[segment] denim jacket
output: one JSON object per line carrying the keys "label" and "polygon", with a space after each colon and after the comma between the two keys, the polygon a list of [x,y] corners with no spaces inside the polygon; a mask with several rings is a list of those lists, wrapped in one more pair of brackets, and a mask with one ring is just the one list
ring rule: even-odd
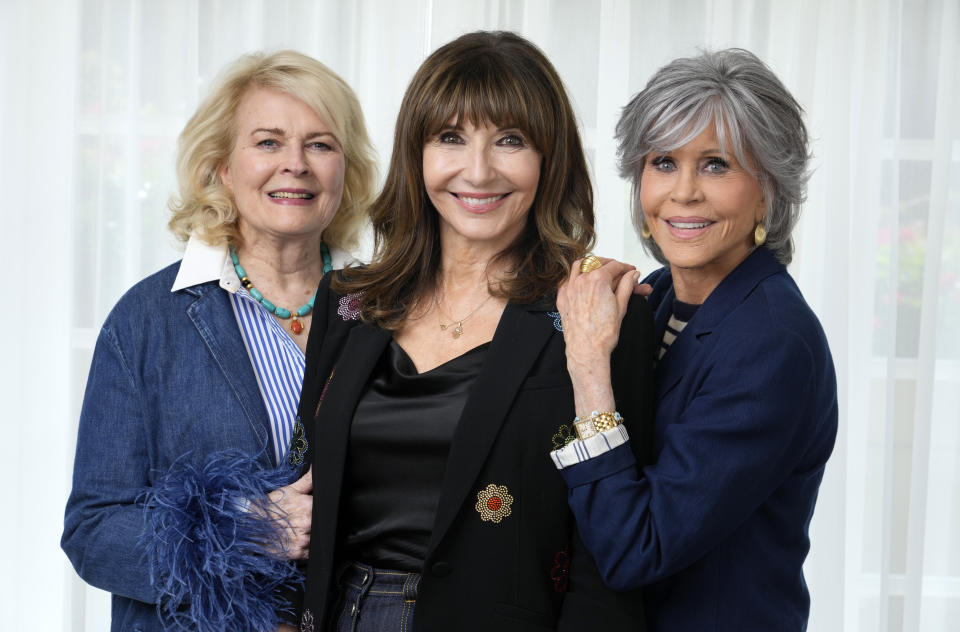
{"label": "denim jacket", "polygon": [[104,323],[95,348],[80,419],[72,490],[66,509],[62,546],[79,575],[90,584],[113,593],[111,631],[162,631],[155,604],[157,597],[142,550],[137,543],[144,525],[143,508],[135,502],[138,493],[162,476],[177,458],[200,459],[212,451],[236,448],[254,456],[270,467],[269,431],[265,407],[226,292],[213,281],[170,292],[179,264],[174,264],[138,283],[121,298]]}

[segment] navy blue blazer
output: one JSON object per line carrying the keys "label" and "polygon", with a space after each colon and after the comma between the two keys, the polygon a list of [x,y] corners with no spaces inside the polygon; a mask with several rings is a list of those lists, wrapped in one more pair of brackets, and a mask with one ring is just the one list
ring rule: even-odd
{"label": "navy blue blazer", "polygon": [[[767,248],[757,248],[710,295],[655,368],[655,415],[652,464],[639,469],[628,444],[564,471],[570,503],[584,539],[608,583],[619,590],[645,586],[647,618],[650,631],[804,630],[808,616],[809,598],[801,568],[809,547],[808,529],[824,467],[834,445],[838,415],[835,373],[825,334],[791,277]],[[657,337],[661,335],[671,314],[674,292],[668,268],[650,274]]]}

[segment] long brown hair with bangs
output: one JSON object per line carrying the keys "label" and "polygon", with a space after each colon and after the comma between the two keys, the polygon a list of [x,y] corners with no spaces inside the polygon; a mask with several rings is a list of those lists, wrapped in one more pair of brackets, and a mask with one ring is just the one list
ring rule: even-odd
{"label": "long brown hair with bangs", "polygon": [[465,34],[435,51],[419,68],[405,94],[397,119],[392,157],[383,190],[372,205],[370,213],[375,235],[375,253],[370,265],[345,270],[342,277],[333,281],[333,288],[341,293],[362,292],[360,309],[363,319],[387,330],[397,330],[421,298],[434,288],[441,261],[438,215],[426,193],[423,172],[423,148],[428,141],[452,120],[516,128],[524,132],[542,157],[538,189],[523,233],[495,259],[509,261],[513,275],[491,287],[491,293],[525,304],[553,296],[574,261],[591,247],[595,238],[592,189],[576,121],[563,84],[552,65],[536,46],[513,32],[480,32]]}

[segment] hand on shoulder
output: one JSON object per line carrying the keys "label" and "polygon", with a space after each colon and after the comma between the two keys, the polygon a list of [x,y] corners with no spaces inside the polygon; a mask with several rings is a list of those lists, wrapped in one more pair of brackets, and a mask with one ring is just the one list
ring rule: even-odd
{"label": "hand on shoulder", "polygon": [[557,305],[562,319],[567,352],[568,364],[590,364],[600,361],[607,361],[617,342],[621,322],[626,311],[630,296],[634,293],[639,275],[634,266],[611,259],[601,258],[602,266],[587,272],[581,272],[582,259],[573,263],[569,277],[558,290]]}

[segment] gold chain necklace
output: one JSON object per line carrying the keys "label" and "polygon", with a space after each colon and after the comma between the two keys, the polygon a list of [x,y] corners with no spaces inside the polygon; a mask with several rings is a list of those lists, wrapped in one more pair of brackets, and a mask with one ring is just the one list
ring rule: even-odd
{"label": "gold chain necklace", "polygon": [[468,314],[461,319],[451,319],[451,322],[445,324],[441,322],[439,317],[447,316],[442,307],[439,296],[437,297],[436,302],[438,310],[438,319],[440,330],[445,331],[450,327],[455,326],[452,332],[452,337],[456,339],[460,337],[463,333],[463,323],[473,315],[491,299],[492,295],[488,293],[488,296]]}

